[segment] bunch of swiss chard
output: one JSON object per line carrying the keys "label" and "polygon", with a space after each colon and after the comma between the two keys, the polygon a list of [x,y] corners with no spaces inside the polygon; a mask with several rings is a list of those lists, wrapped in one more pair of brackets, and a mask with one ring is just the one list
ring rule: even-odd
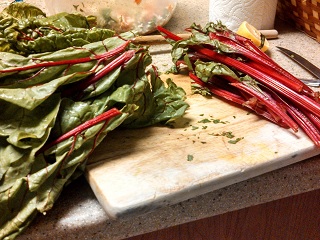
{"label": "bunch of swiss chard", "polygon": [[54,51],[66,48],[72,46],[81,46],[93,42],[100,41],[115,35],[113,30],[94,27],[96,23],[96,19],[93,15],[88,17],[78,14],[71,14],[63,12],[48,17],[43,11],[35,6],[22,2],[16,2],[11,4],[0,13],[0,51],[10,52],[25,55],[50,51]]}
{"label": "bunch of swiss chard", "polygon": [[0,213],[0,239],[12,239],[25,229],[38,212],[46,213],[52,207],[64,186],[82,173],[90,155],[109,132],[119,127],[136,128],[169,121],[182,116],[187,108],[184,89],[178,87],[168,78],[165,84],[158,74],[156,67],[151,65],[152,60],[147,47],[134,46],[129,39],[133,37],[132,33],[125,33],[120,36],[111,37],[104,40],[77,47],[70,47],[56,51],[33,54],[25,56],[9,52],[0,52]]}
{"label": "bunch of swiss chard", "polygon": [[294,76],[285,70],[257,47],[248,39],[238,35],[225,27],[221,22],[214,23],[210,22],[204,27],[194,24],[188,29],[192,34],[190,38],[185,40],[162,27],[158,27],[159,32],[172,44],[172,59],[175,64],[173,71],[179,71],[183,68],[187,67],[195,91],[204,94],[212,94],[223,98],[248,108],[260,115],[284,128],[289,128],[296,132],[301,128],[317,146],[320,146],[320,114],[319,93],[314,91]]}

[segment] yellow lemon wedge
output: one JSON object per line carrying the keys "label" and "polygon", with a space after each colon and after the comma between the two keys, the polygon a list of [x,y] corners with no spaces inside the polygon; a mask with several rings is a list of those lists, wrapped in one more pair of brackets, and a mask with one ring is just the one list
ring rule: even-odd
{"label": "yellow lemon wedge", "polygon": [[269,46],[269,44],[267,40],[255,27],[248,23],[249,22],[243,21],[245,22],[242,22],[237,31],[237,35],[238,34],[249,39],[264,52],[268,50]]}

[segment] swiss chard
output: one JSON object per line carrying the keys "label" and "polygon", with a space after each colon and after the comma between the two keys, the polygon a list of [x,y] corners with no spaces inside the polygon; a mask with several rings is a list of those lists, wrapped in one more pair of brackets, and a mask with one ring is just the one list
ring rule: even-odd
{"label": "swiss chard", "polygon": [[[172,59],[175,65],[174,70],[179,71],[181,66],[187,66],[189,71],[189,75],[195,84],[193,86],[201,89],[205,89],[214,94],[249,108],[258,114],[283,127],[290,128],[296,132],[300,126],[316,145],[320,146],[319,122],[320,114],[319,93],[314,91],[273,61],[270,57],[258,49],[250,40],[240,36],[226,28],[221,22],[209,23],[203,28],[195,24],[186,30],[193,32],[191,37],[185,40],[162,27],[157,28],[172,46]],[[207,91],[197,90],[201,93]]]}
{"label": "swiss chard", "polygon": [[132,33],[124,34],[78,47],[71,47],[52,52],[47,52],[23,56],[13,53],[1,52],[0,67],[0,182],[0,239],[13,238],[26,228],[38,212],[44,213],[52,208],[63,187],[83,172],[87,159],[108,133],[118,127],[137,128],[173,120],[183,115],[188,105],[185,101],[184,89],[177,87],[169,78],[165,84],[158,74],[157,68],[151,65],[152,60],[147,47],[134,46],[129,39],[134,37]]}
{"label": "swiss chard", "polygon": [[95,18],[82,16],[83,15],[75,14],[61,13],[50,16],[48,16],[38,8],[29,4],[21,2],[17,2],[9,5],[0,15],[0,51],[16,53],[24,55],[60,50],[72,46],[81,46],[93,42],[100,41],[115,35],[114,31],[108,29],[94,28]]}

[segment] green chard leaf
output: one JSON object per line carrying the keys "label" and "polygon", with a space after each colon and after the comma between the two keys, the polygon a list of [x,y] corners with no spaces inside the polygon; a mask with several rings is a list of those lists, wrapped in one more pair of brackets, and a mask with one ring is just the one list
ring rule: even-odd
{"label": "green chard leaf", "polygon": [[[130,32],[117,36],[112,36],[98,29],[88,35],[85,29],[76,36],[75,29],[82,26],[73,26],[67,36],[58,35],[50,40],[51,36],[38,38],[32,50],[25,42],[21,48],[14,37],[22,30],[28,28],[27,21],[44,26],[47,19],[41,13],[33,14],[30,9],[28,20],[11,16],[9,12],[0,15],[0,24],[6,24],[7,30],[12,32],[9,49],[0,53],[0,183],[0,239],[11,239],[19,235],[39,212],[44,213],[51,209],[65,185],[82,174],[90,155],[109,132],[117,128],[133,128],[144,127],[159,123],[166,123],[182,116],[188,107],[184,90],[176,85],[168,78],[165,83],[158,74],[156,67],[151,67],[152,60],[148,48],[134,45],[125,41],[135,36]],[[132,56],[101,75],[102,70],[120,56],[128,51]],[[90,122],[116,108],[119,114],[83,128],[84,124]],[[68,38],[72,47],[61,45],[62,49],[57,50],[55,45],[50,51],[42,44],[48,44],[52,41],[62,42]],[[60,18],[59,24],[67,26],[73,25],[77,20],[77,16],[67,16]],[[107,52],[111,52],[120,47],[121,51],[109,57],[97,59]],[[0,39],[0,47],[6,45]],[[65,60],[73,62],[62,64]],[[91,79],[96,80],[86,84]],[[101,40],[101,33],[105,39]],[[75,48],[75,41],[79,43]],[[93,36],[96,32],[98,37]]]}
{"label": "green chard leaf", "polygon": [[21,2],[17,2],[9,5],[0,15],[0,51],[18,53],[22,55],[26,55],[34,53],[39,53],[58,50],[73,46],[81,46],[93,42],[101,41],[107,38],[114,36],[115,32],[113,30],[97,28],[92,25],[95,21],[88,17],[79,14],[59,13],[48,17],[38,8],[29,4]]}

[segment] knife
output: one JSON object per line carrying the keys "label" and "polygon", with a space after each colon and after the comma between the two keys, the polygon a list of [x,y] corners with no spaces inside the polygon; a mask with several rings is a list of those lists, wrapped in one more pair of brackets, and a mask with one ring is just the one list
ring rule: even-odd
{"label": "knife", "polygon": [[320,79],[302,79],[300,78],[301,81],[307,85],[311,87],[320,87]]}
{"label": "knife", "polygon": [[286,49],[282,47],[277,46],[278,49],[292,60],[299,64],[301,66],[309,72],[318,79],[320,79],[320,69],[316,66],[310,62],[306,59],[296,53],[295,53],[290,50]]}

